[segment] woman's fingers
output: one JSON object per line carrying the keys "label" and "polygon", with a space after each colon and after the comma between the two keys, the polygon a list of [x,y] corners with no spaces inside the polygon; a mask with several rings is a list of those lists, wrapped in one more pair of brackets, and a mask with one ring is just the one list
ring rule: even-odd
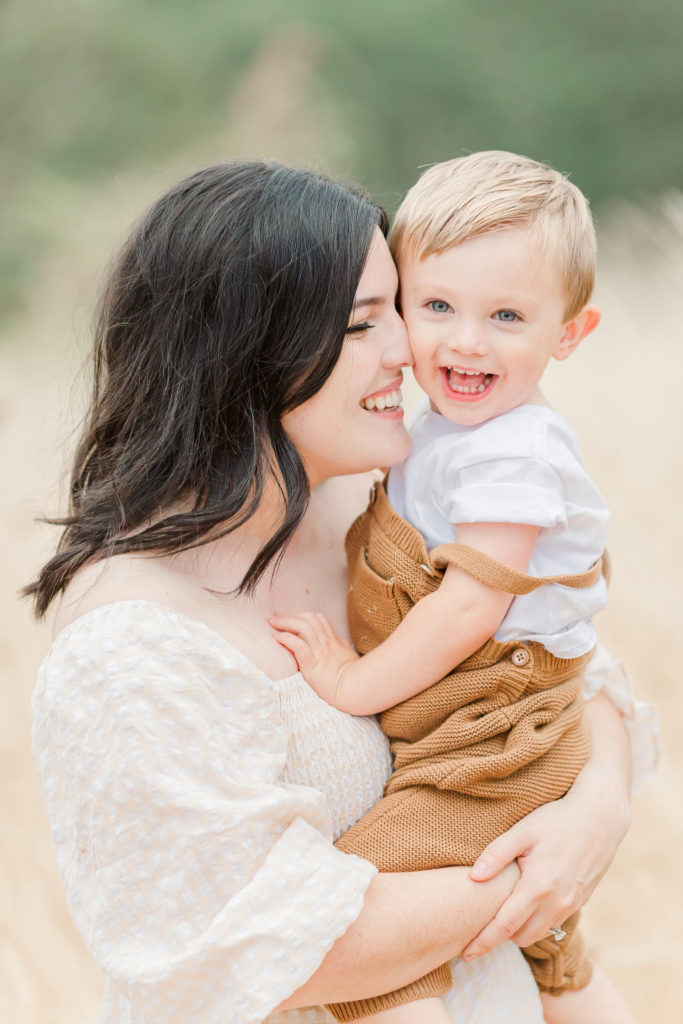
{"label": "woman's fingers", "polygon": [[521,879],[512,894],[491,922],[468,947],[464,955],[472,958],[487,952],[506,937],[525,947],[547,936],[549,928],[558,926],[585,902],[587,890],[594,887],[582,881],[580,874],[580,859],[572,844],[572,833],[562,832],[562,839],[558,841],[564,806],[557,802],[542,806],[523,819],[486,848],[470,872],[472,879],[481,881],[493,877],[512,858],[516,858],[522,872]]}
{"label": "woman's fingers", "polygon": [[476,881],[483,881],[493,878],[508,864],[523,856],[527,849],[528,842],[521,827],[514,826],[491,843],[483,850],[470,871],[470,877]]}
{"label": "woman's fingers", "polygon": [[521,947],[525,948],[548,937],[550,927],[558,927],[571,916],[572,913],[558,910],[554,916],[549,916],[547,905],[542,905],[523,925],[520,929],[511,936],[512,940]]}
{"label": "woman's fingers", "polygon": [[[526,923],[536,910],[537,902],[531,903],[522,877],[512,893],[500,908],[495,916],[482,931],[463,951],[463,959],[473,959],[486,953],[503,941],[514,938],[516,934]],[[527,846],[527,841],[522,827],[514,826],[484,849],[471,869],[470,876],[474,881],[485,881],[494,877],[509,864],[524,856]]]}
{"label": "woman's fingers", "polygon": [[525,893],[519,891],[522,886],[521,881],[511,895],[500,908],[495,916],[482,931],[465,949],[462,955],[465,960],[474,959],[487,953],[503,941],[511,939],[516,940],[517,935],[529,919],[530,908],[528,899]]}

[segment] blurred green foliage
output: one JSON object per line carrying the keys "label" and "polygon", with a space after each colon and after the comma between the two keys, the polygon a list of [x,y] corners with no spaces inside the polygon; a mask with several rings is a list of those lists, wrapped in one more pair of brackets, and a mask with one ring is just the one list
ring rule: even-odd
{"label": "blurred green foliage", "polygon": [[547,160],[570,173],[596,205],[609,198],[649,196],[683,184],[683,5],[677,0],[574,0],[571,4],[541,0],[307,0],[73,0],[5,0],[0,12],[0,116],[3,125],[0,158],[4,200],[10,210],[0,241],[1,296],[8,304],[19,300],[22,281],[50,233],[40,219],[16,210],[30,205],[30,180],[36,175],[69,182],[104,182],[128,167],[158,166],[222,129],[230,96],[255,55],[274,32],[301,27],[316,39],[320,55],[308,88],[335,106],[348,130],[351,147],[344,167],[331,167],[361,181],[392,210],[422,165],[481,148],[509,148]]}

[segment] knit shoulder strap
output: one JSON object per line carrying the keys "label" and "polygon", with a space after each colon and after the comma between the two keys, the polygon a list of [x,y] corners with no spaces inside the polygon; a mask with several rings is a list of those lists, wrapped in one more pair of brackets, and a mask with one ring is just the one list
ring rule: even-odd
{"label": "knit shoulder strap", "polygon": [[609,582],[609,561],[606,551],[586,572],[544,577],[535,577],[512,568],[469,546],[455,543],[439,545],[430,552],[430,559],[433,566],[438,569],[444,569],[447,565],[452,564],[474,578],[491,587],[515,595],[526,595],[545,585],[553,583],[577,589],[582,589],[595,585],[602,575]]}

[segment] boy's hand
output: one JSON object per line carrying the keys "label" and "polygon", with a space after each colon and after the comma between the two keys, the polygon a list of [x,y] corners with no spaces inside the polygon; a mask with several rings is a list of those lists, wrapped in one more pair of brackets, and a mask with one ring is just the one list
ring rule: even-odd
{"label": "boy's hand", "polygon": [[269,619],[269,623],[275,630],[274,639],[292,653],[307,683],[327,702],[336,707],[346,668],[360,657],[348,643],[337,636],[326,617],[321,613],[304,612],[294,614],[276,615]]}

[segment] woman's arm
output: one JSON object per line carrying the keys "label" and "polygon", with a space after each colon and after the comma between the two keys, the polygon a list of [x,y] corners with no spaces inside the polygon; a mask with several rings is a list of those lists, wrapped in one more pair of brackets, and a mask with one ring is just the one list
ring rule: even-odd
{"label": "woman's arm", "polygon": [[631,767],[629,742],[621,715],[609,699],[600,694],[586,704],[585,712],[593,735],[593,750],[588,762],[565,797],[536,809],[487,847],[471,870],[471,878],[484,880],[492,878],[503,867],[517,858],[521,871],[521,877],[513,892],[486,927],[464,951],[464,959],[473,959],[482,955],[507,938],[524,947],[548,935],[548,929],[558,925],[586,902],[610,864],[630,822],[629,802]]}
{"label": "woman's arm", "polygon": [[519,876],[519,869],[512,863],[483,885],[468,878],[468,869],[459,867],[404,873],[384,873],[376,875],[370,883],[361,915],[334,944],[320,966],[308,980],[279,1006],[279,1010],[364,998],[393,990],[412,981],[459,954],[469,940],[491,916],[511,892]]}

